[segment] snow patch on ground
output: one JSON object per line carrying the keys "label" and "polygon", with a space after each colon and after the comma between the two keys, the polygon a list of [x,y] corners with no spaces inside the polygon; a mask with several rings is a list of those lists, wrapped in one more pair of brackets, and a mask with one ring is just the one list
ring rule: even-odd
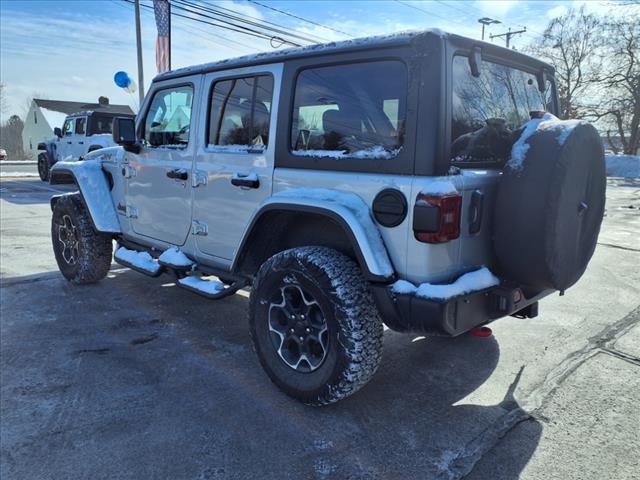
{"label": "snow patch on ground", "polygon": [[378,264],[379,274],[385,276],[391,276],[394,271],[379,230],[371,217],[369,206],[357,194],[349,192],[344,192],[321,188],[295,188],[275,194],[271,199],[275,201],[279,198],[292,198],[298,201],[301,199],[315,200],[343,207],[354,216],[366,236],[373,256],[372,260]]}
{"label": "snow patch on ground", "polygon": [[446,300],[458,296],[498,285],[500,281],[488,268],[483,267],[478,270],[463,275],[454,282],[450,284],[438,285],[426,283],[417,286],[405,280],[398,280],[391,286],[394,293],[401,294],[413,294],[419,297]]}
{"label": "snow patch on ground", "polygon": [[511,158],[506,164],[516,171],[521,169],[523,164],[524,159],[530,147],[526,141],[538,130],[551,130],[555,131],[559,134],[556,139],[559,145],[563,145],[575,127],[583,123],[581,120],[574,120],[562,121],[550,113],[545,113],[542,118],[531,119],[524,125],[524,129],[519,138],[512,147]]}
{"label": "snow patch on ground", "polygon": [[0,177],[39,177],[39,173],[27,172],[0,172]]}
{"label": "snow patch on ground", "polygon": [[204,280],[199,277],[195,276],[188,276],[178,280],[179,284],[195,289],[208,294],[216,294],[222,292],[224,289],[224,285],[222,282],[214,280]]}
{"label": "snow patch on ground", "polygon": [[401,149],[387,150],[382,146],[377,146],[366,149],[360,150],[349,152],[346,150],[294,150],[292,153],[297,156],[312,157],[327,157],[337,159],[345,159],[349,158],[364,159],[389,159],[395,157],[400,153]]}
{"label": "snow patch on ground", "polygon": [[459,193],[453,183],[448,180],[435,180],[420,191],[421,194],[426,195],[443,195]]}
{"label": "snow patch on ground", "polygon": [[607,176],[615,177],[636,178],[640,178],[640,156],[628,155],[619,155],[609,154],[605,156],[606,166],[606,172]]}
{"label": "snow patch on ground", "polygon": [[123,261],[140,269],[154,273],[157,272],[160,267],[154,260],[149,253],[130,250],[121,246],[116,251],[114,257],[118,260]]}
{"label": "snow patch on ground", "polygon": [[192,266],[194,262],[187,257],[179,248],[174,246],[164,251],[160,256],[158,260],[166,264],[183,267],[187,267]]}

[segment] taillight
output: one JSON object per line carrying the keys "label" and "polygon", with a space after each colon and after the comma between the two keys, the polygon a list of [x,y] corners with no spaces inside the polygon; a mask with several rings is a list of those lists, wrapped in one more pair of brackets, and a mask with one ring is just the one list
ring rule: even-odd
{"label": "taillight", "polygon": [[415,237],[418,241],[428,243],[443,243],[460,237],[460,227],[462,196],[457,194],[449,194],[440,196],[424,194],[419,194],[414,205],[414,220],[413,224]]}

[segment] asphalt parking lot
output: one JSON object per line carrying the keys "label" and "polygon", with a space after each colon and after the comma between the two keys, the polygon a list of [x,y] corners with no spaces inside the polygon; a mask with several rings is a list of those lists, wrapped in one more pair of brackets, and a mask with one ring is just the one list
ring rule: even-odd
{"label": "asphalt parking lot", "polygon": [[269,382],[251,348],[247,325],[247,291],[215,303],[175,287],[168,276],[153,280],[114,264],[108,277],[95,286],[70,286],[57,271],[49,240],[49,196],[65,187],[50,186],[34,179],[4,179],[0,184],[0,316],[0,478],[5,479],[119,478],[214,479],[290,478],[295,479],[637,479],[640,469],[640,181],[609,178],[606,216],[596,253],[583,279],[563,297],[553,296],[541,302],[539,318],[528,320],[506,318],[493,323],[494,337],[423,338],[385,331],[383,364],[371,383],[351,398],[326,408],[309,408],[287,398]]}

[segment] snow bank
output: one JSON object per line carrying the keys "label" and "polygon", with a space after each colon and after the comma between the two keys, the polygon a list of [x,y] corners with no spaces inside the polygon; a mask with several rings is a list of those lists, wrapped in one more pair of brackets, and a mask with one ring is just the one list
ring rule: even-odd
{"label": "snow bank", "polygon": [[188,276],[178,280],[179,284],[195,289],[208,294],[216,294],[222,292],[224,289],[224,283],[214,280],[204,280],[199,277],[195,276]]}
{"label": "snow bank", "polygon": [[39,177],[39,173],[29,172],[6,172],[2,171],[4,172],[0,172],[0,177]]}
{"label": "snow bank", "polygon": [[153,259],[149,253],[130,250],[121,246],[116,251],[114,257],[118,260],[123,261],[138,268],[151,272],[157,272],[160,267]]}
{"label": "snow bank", "polygon": [[580,120],[572,120],[562,121],[550,113],[545,113],[542,118],[537,118],[529,120],[525,125],[522,133],[519,138],[512,147],[511,158],[506,164],[514,170],[520,170],[527,152],[531,146],[526,141],[538,130],[550,130],[555,131],[559,134],[556,139],[559,145],[563,145],[575,127],[583,122]]}
{"label": "snow bank", "polygon": [[345,159],[349,158],[364,159],[389,159],[395,157],[400,153],[401,149],[387,150],[382,146],[377,146],[366,149],[360,150],[349,152],[345,150],[294,150],[292,153],[297,156],[312,157],[327,157],[337,159]]}
{"label": "snow bank", "polygon": [[171,265],[182,267],[190,267],[193,263],[178,247],[170,247],[161,254],[158,260],[166,264]]}
{"label": "snow bank", "polygon": [[605,156],[606,164],[606,172],[607,176],[615,177],[636,178],[640,178],[640,156],[626,155],[615,155],[611,154]]}
{"label": "snow bank", "polygon": [[[372,220],[369,207],[359,195],[352,193],[320,188],[295,188],[275,194],[270,200],[276,201],[280,198],[293,198],[297,204],[303,199],[314,200],[345,208],[353,216],[353,220],[360,226],[367,239],[373,257],[367,259],[377,264],[380,275],[391,276],[394,271],[379,230]],[[356,225],[350,225],[356,235]]]}
{"label": "snow bank", "polygon": [[485,266],[478,270],[463,275],[454,282],[450,284],[438,285],[427,283],[416,286],[405,280],[399,280],[392,284],[392,292],[399,294],[413,294],[419,297],[432,299],[445,300],[458,296],[498,285],[501,282]]}

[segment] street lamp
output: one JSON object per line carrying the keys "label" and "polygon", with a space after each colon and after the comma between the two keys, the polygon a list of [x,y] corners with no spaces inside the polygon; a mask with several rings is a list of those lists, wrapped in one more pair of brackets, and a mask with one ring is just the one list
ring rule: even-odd
{"label": "street lamp", "polygon": [[482,40],[484,40],[485,36],[485,26],[493,24],[499,24],[502,22],[501,21],[489,18],[490,17],[485,17],[478,19],[478,22],[482,24]]}

